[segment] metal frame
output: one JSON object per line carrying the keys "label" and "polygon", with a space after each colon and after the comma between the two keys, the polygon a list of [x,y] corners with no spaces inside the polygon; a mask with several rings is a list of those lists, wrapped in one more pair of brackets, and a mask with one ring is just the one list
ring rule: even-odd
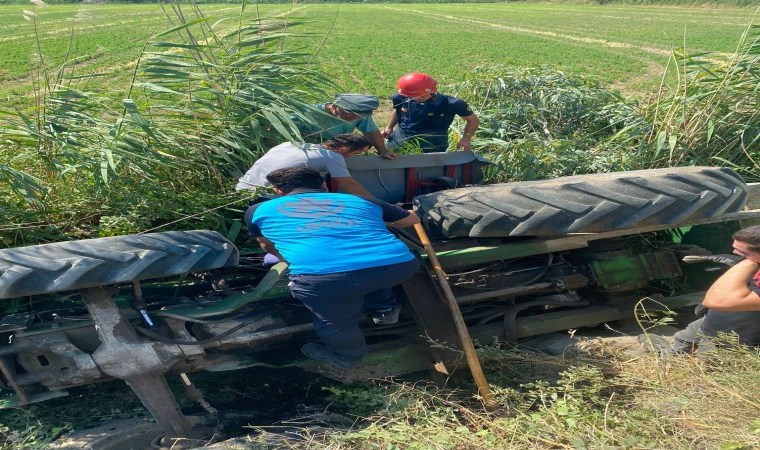
{"label": "metal frame", "polygon": [[[191,345],[152,341],[138,335],[130,321],[140,316],[112,298],[115,288],[95,287],[81,290],[81,296],[93,321],[62,326],[50,334],[50,329],[16,331],[14,344],[0,347],[0,371],[18,397],[6,403],[20,405],[66,395],[66,391],[51,385],[51,392],[29,395],[23,385],[39,380],[17,374],[5,356],[41,346],[72,361],[76,369],[67,386],[85,383],[108,376],[121,379],[128,383],[172,439],[192,435],[191,425],[181,412],[162,375],[169,370],[193,370],[231,361],[223,358],[218,361],[206,359],[205,348],[227,345],[250,345],[261,342],[268,343],[310,331],[311,324],[303,323],[269,330],[241,331],[216,341]],[[461,347],[454,321],[430,274],[430,267],[422,270],[402,287],[417,324],[417,329],[398,331],[399,338],[371,346],[365,364],[355,371],[338,370],[314,361],[301,361],[293,364],[337,378],[347,380],[400,374],[433,367],[440,373],[449,374],[461,359]],[[673,225],[658,225],[597,233],[527,240],[502,240],[493,245],[472,246],[473,239],[456,239],[445,243],[447,250],[435,251],[443,268],[448,270],[514,258],[584,248],[592,241],[667,229]],[[515,319],[511,337],[519,338],[631,317],[635,302],[622,302],[614,305],[594,305]],[[212,306],[171,309],[171,315],[196,319],[231,313],[250,303],[287,295],[285,263],[272,267],[253,292],[230,297]],[[102,344],[90,355],[69,343],[62,332],[93,325]],[[748,221],[760,219],[760,208],[748,211],[681,223],[685,226],[731,221]],[[471,325],[469,332],[473,338],[487,340],[505,333],[503,324]],[[659,300],[675,308],[699,301],[700,294]],[[486,297],[515,295],[514,288],[490,291]],[[535,291],[565,289],[569,286],[547,286],[532,285]],[[175,318],[170,327],[183,331],[183,322]],[[469,297],[458,298],[461,303],[481,300],[475,294]],[[433,346],[424,340],[450,344],[451,348],[440,345]],[[422,185],[411,183],[404,187],[413,191]],[[450,175],[455,164],[446,164],[446,175]],[[416,168],[405,168],[407,176],[416,174]],[[516,316],[517,308],[507,312],[509,318]],[[160,318],[162,311],[157,311],[150,314]],[[181,339],[192,340],[191,335],[182,335]],[[527,287],[517,293],[527,293],[531,288]]]}

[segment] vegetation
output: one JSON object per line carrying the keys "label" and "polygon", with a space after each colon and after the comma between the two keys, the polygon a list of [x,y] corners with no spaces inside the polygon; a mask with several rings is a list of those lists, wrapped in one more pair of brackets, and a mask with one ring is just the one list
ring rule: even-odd
{"label": "vegetation", "polygon": [[474,143],[475,151],[488,157],[495,165],[486,168],[486,179],[490,182],[524,181],[584,173],[615,171],[626,165],[614,155],[599,155],[598,147],[615,134],[616,125],[622,118],[635,114],[633,105],[623,100],[617,92],[603,87],[597,80],[579,75],[570,75],[552,68],[519,68],[498,65],[476,68],[469,79],[456,87],[457,96],[468,100],[478,114],[483,124]]}
{"label": "vegetation", "polygon": [[[582,351],[568,353],[562,357],[504,351],[499,345],[482,347],[478,352],[501,408],[485,409],[480,401],[468,394],[474,386],[463,386],[463,391],[443,393],[426,384],[381,383],[373,389],[331,388],[333,408],[351,413],[357,411],[357,400],[369,399],[371,407],[350,430],[304,431],[304,442],[290,442],[290,448],[330,449],[521,449],[713,449],[736,450],[756,448],[760,432],[758,382],[760,354],[746,349],[720,349],[704,359],[683,357],[660,358],[652,354],[635,357],[600,341],[579,342]],[[251,438],[251,449],[267,448],[255,444],[257,438]]]}
{"label": "vegetation", "polygon": [[[5,64],[5,70],[22,78],[4,85],[9,93],[32,86],[26,101],[15,97],[0,113],[0,203],[7,219],[0,229],[3,246],[178,228],[207,228],[224,230],[241,215],[242,196],[230,192],[235,179],[270,145],[299,136],[289,117],[338,90],[391,92],[399,71],[422,70],[438,74],[444,91],[466,98],[480,112],[484,126],[476,148],[497,162],[487,173],[489,181],[523,180],[582,173],[701,163],[731,165],[756,180],[757,114],[757,71],[754,59],[759,46],[748,29],[737,53],[726,53],[727,43],[750,15],[736,11],[711,11],[709,21],[701,10],[680,10],[681,20],[697,22],[689,28],[693,44],[721,52],[696,54],[680,49],[659,74],[660,91],[654,97],[631,101],[604,84],[637,71],[645,58],[661,58],[672,38],[660,32],[673,18],[673,10],[617,8],[621,26],[609,28],[602,9],[588,6],[526,5],[447,5],[445,10],[424,5],[400,8],[377,5],[341,7],[304,5],[293,8],[315,20],[296,19],[289,6],[241,7],[233,17],[211,17],[204,10],[230,15],[235,10],[225,6],[194,6],[163,12],[158,7],[118,6],[45,7],[36,0],[31,12],[2,15],[7,29],[26,31],[3,38],[14,42],[11,61],[18,59],[17,49],[28,45],[34,53],[21,64]],[[408,31],[404,52],[409,68],[400,70],[397,45],[375,40],[387,22]],[[488,63],[470,72],[465,71],[473,60],[500,61],[503,54],[520,55],[521,66]],[[425,58],[430,38],[437,42],[450,58]],[[545,61],[571,62],[567,69],[529,68]],[[171,30],[159,34],[154,31],[164,19],[156,17],[158,11],[174,23]],[[117,46],[113,52],[96,50],[108,33]],[[117,60],[117,78],[102,69]],[[384,15],[386,21],[372,20],[367,8]],[[432,30],[415,26],[421,21],[441,25]],[[73,21],[62,29],[63,18],[77,11]],[[481,43],[477,47],[461,45],[463,39]],[[350,30],[353,39],[332,38]],[[367,52],[369,39],[375,44],[371,56]],[[619,50],[617,40],[632,42]],[[726,22],[715,28],[716,15]],[[460,72],[465,82],[452,83]],[[508,22],[519,12],[520,23]]]}
{"label": "vegetation", "polygon": [[[330,5],[303,3],[292,5],[250,5],[240,14],[238,6],[209,4],[197,6],[209,17],[248,21],[261,17],[308,17],[311,21],[297,29],[308,36],[291,36],[283,42],[284,49],[318,55],[313,61],[338,85],[329,92],[371,92],[387,100],[395,89],[395,82],[402,73],[418,70],[436,75],[444,89],[463,80],[474,66],[498,64],[522,67],[558,66],[568,73],[583,73],[623,91],[626,96],[646,97],[657,90],[671,50],[685,45],[689,53],[715,52],[732,53],[746,25],[754,19],[753,9],[649,8],[619,6],[613,8],[574,4],[540,4],[519,2],[500,4],[392,5],[388,4]],[[133,70],[145,43],[154,34],[170,27],[160,5],[79,5],[37,7],[36,24],[41,33],[40,46],[48,71],[54,74],[65,60],[73,60],[66,73],[77,90],[98,91],[120,103],[130,89]],[[24,20],[22,10],[32,8],[28,5],[0,6],[0,40],[5,51],[0,61],[0,88],[5,106],[27,107],[34,102],[33,90],[38,61],[34,24]],[[404,30],[402,45],[391,30]],[[668,86],[675,85],[675,77],[667,78]],[[100,75],[96,77],[74,78],[86,74]]]}
{"label": "vegetation", "polygon": [[[339,90],[390,92],[397,73],[416,69],[439,74],[446,91],[468,99],[483,120],[476,149],[496,162],[486,175],[490,182],[533,179],[573,174],[692,164],[715,164],[733,166],[750,180],[760,180],[758,103],[760,43],[754,27],[747,28],[736,50],[725,44],[745,26],[745,13],[713,11],[707,24],[701,11],[686,11],[697,48],[715,53],[680,49],[661,68],[655,63],[683,38],[661,34],[674,11],[653,8],[640,12],[620,7],[620,27],[608,27],[610,19],[586,14],[603,8],[548,5],[514,5],[501,9],[492,5],[391,7],[383,5],[345,6],[336,19],[334,8],[302,5],[312,20],[267,17],[289,12],[285,7],[259,8],[243,4],[236,17],[209,17],[200,6],[173,7],[171,30],[129,35],[132,42],[115,52],[122,75],[116,81],[103,75],[109,62],[92,42],[78,47],[79,33],[68,28],[67,46],[47,37],[40,9],[26,13],[33,55],[6,92],[33,86],[33,96],[0,110],[0,203],[5,219],[0,231],[3,246],[180,228],[217,228],[234,239],[245,195],[230,193],[233,180],[273,143],[300,137],[290,118],[307,110],[309,104]],[[483,410],[477,400],[461,393],[436,393],[419,385],[391,384],[372,389],[331,387],[332,403],[341,411],[366,417],[357,430],[312,436],[322,448],[710,448],[741,449],[758,445],[758,354],[744,349],[720,350],[712,360],[631,358],[603,345],[587,341],[587,352],[564,359],[502,351],[496,345],[479,350],[503,408],[497,412]],[[2,419],[0,448],[41,448],[46,440],[64,430],[65,422],[38,424],[36,413]],[[632,101],[608,85],[648,73],[654,63],[661,89]],[[409,33],[402,53],[395,41],[374,41],[390,24]],[[111,27],[106,20],[92,28],[115,35],[142,19],[130,19]],[[503,22],[518,10],[527,17],[519,25]],[[430,58],[430,40],[436,40],[444,57]],[[432,31],[414,25],[422,22],[437,24]],[[627,14],[644,16],[641,22],[627,20]],[[351,30],[353,39],[332,39]],[[489,62],[470,71],[474,60]],[[106,6],[102,11],[117,15],[119,10]],[[567,68],[542,66],[549,60]],[[117,85],[111,91],[98,79]],[[727,22],[716,29],[716,16]]]}
{"label": "vegetation", "polygon": [[[70,432],[89,429],[102,426],[113,420],[141,417],[148,419],[150,415],[139,399],[124,382],[107,382],[87,385],[69,389],[69,396],[19,408],[0,410],[0,450],[52,450],[57,447],[49,442]],[[207,401],[222,411],[234,411],[224,417],[226,429],[237,429],[249,423],[270,423],[303,410],[303,404],[323,404],[330,391],[320,389],[316,386],[331,387],[339,383],[299,369],[272,369],[257,367],[229,372],[202,372],[189,375],[195,385],[202,390]],[[168,375],[167,383],[185,414],[194,414],[203,412],[198,403],[186,397],[183,384],[179,377]],[[241,416],[242,424],[235,421],[236,414]],[[260,408],[260,405],[270,405],[269,409]]]}
{"label": "vegetation", "polygon": [[757,56],[760,52],[760,27],[748,27],[735,53],[725,57],[713,54],[690,55],[680,50],[675,52],[668,69],[677,72],[677,86],[672,90],[662,85],[655,98],[647,102],[625,100],[615,91],[602,87],[598,81],[548,68],[532,69],[497,66],[477,68],[468,80],[457,86],[456,92],[475,106],[484,125],[475,144],[476,151],[487,156],[497,164],[487,169],[487,179],[492,182],[531,180],[585,173],[632,170],[685,165],[718,165],[732,167],[750,181],[760,180],[760,107],[756,93],[760,86],[760,67]]}
{"label": "vegetation", "polygon": [[[102,93],[78,89],[67,75],[74,62],[66,60],[55,73],[49,71],[39,51],[36,104],[31,108],[2,111],[0,174],[8,183],[0,186],[0,203],[7,215],[0,234],[6,246],[81,236],[104,236],[138,232],[172,224],[188,216],[197,220],[182,223],[181,227],[223,228],[225,219],[212,212],[222,205],[239,203],[242,196],[230,194],[228,184],[250,166],[267,144],[299,135],[289,116],[292,112],[308,108],[308,102],[329,82],[308,67],[308,55],[278,50],[277,41],[289,36],[284,27],[296,26],[296,21],[285,24],[261,20],[227,29],[193,9],[194,19],[186,19],[179,6],[174,12],[178,25],[156,38],[175,37],[171,40],[148,42],[133,73],[133,83],[117,110]],[[231,211],[237,220],[240,211]],[[29,13],[32,22],[37,16]]]}

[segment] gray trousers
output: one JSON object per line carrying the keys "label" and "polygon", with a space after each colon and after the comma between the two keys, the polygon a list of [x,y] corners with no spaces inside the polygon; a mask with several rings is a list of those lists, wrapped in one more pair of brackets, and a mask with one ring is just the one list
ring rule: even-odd
{"label": "gray trousers", "polygon": [[673,335],[674,340],[673,346],[675,350],[688,353],[693,353],[699,346],[701,341],[703,341],[704,335],[702,331],[702,325],[705,320],[706,316],[704,316],[692,322],[684,329],[677,332]]}

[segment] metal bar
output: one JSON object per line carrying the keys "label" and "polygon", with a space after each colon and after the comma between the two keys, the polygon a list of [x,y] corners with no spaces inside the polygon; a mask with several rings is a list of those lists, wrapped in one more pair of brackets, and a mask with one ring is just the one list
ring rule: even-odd
{"label": "metal bar", "polygon": [[257,285],[252,292],[230,296],[216,303],[206,306],[191,306],[158,311],[153,314],[160,317],[164,312],[196,319],[206,318],[211,316],[231,313],[243,306],[249,303],[288,295],[289,291],[286,285],[287,277],[287,264],[282,262],[272,266],[267,273]]}
{"label": "metal bar", "polygon": [[166,432],[168,438],[184,438],[190,436],[190,425],[182,414],[179,407],[162,374],[153,372],[135,376],[124,380],[132,389],[152,415],[156,421]]}
{"label": "metal bar", "polygon": [[6,379],[8,384],[15,392],[21,401],[21,405],[29,403],[30,400],[28,395],[25,390],[21,386],[17,384],[14,378],[14,372],[8,364],[4,357],[0,357],[0,370]]}
{"label": "metal bar", "polygon": [[20,386],[36,384],[44,380],[48,379],[55,378],[55,376],[48,372],[43,372],[39,373],[28,373],[15,376],[15,383]]}
{"label": "metal bar", "polygon": [[468,295],[457,297],[455,301],[459,304],[467,304],[502,296],[514,296],[521,295],[533,292],[537,290],[543,290],[556,286],[552,283],[539,283],[533,285],[507,288],[503,289]]}
{"label": "metal bar", "polygon": [[718,216],[711,218],[687,221],[677,224],[664,224],[595,233],[583,233],[571,234],[558,238],[545,238],[505,243],[492,246],[482,246],[472,247],[456,250],[442,251],[437,254],[442,266],[448,270],[478,264],[514,258],[587,247],[590,241],[605,239],[681,227],[755,218],[760,218],[760,210],[752,210]]}
{"label": "metal bar", "polygon": [[463,182],[465,186],[470,184],[471,182],[471,163],[467,163],[463,165]]}
{"label": "metal bar", "polygon": [[531,302],[521,303],[506,309],[504,313],[504,318],[503,322],[504,326],[505,340],[510,343],[516,343],[518,336],[516,320],[517,313],[534,306],[555,306],[578,307],[589,306],[589,300],[583,300],[579,302],[569,302],[555,301],[537,300]]}
{"label": "metal bar", "polygon": [[154,327],[154,324],[147,311],[147,305],[144,300],[141,285],[139,280],[133,280],[132,283],[132,288],[133,296],[131,304],[132,308],[138,312],[148,327]]}
{"label": "metal bar", "polygon": [[427,253],[449,308],[462,344],[462,347],[473,377],[486,406],[497,406],[489,385],[483,372],[466,325],[456,300],[438,260],[432,245],[422,224],[418,223],[414,227]]}
{"label": "metal bar", "polygon": [[204,348],[213,347],[226,344],[249,344],[256,341],[261,340],[287,336],[298,333],[308,331],[313,329],[313,323],[310,323],[275,329],[244,334],[239,334],[235,333],[218,341],[211,342],[203,345]]}
{"label": "metal bar", "polygon": [[91,317],[95,323],[101,344],[92,356],[99,369],[105,374],[123,380],[128,384],[157,421],[165,430],[168,438],[182,438],[189,437],[191,433],[190,424],[182,413],[161,372],[186,356],[178,346],[146,342],[142,340],[111,298],[116,289],[112,288],[95,287],[81,290],[82,299]]}
{"label": "metal bar", "polygon": [[[581,308],[554,312],[550,312],[523,317],[516,320],[517,338],[525,338],[553,332],[588,326],[634,317],[634,302],[614,306],[592,305]],[[472,327],[472,335],[475,339],[490,340],[504,332],[503,322]]]}
{"label": "metal bar", "polygon": [[413,200],[414,194],[417,187],[416,172],[416,168],[407,168],[407,175],[406,196],[405,201],[410,202]]}
{"label": "metal bar", "polygon": [[456,166],[454,165],[447,165],[446,168],[446,176],[450,178],[454,178],[456,169]]}
{"label": "metal bar", "polygon": [[62,390],[53,390],[29,395],[28,401],[24,402],[16,395],[10,395],[4,396],[0,402],[0,409],[12,408],[15,407],[22,406],[33,403],[41,402],[56,398],[64,397],[69,395],[68,391]]}
{"label": "metal bar", "polygon": [[[415,319],[417,334],[429,338],[424,341],[426,349],[433,357],[435,371],[449,375],[463,362],[463,354],[457,329],[448,306],[436,282],[433,278],[427,264],[422,264],[419,271],[411,278],[401,285],[404,297],[411,307],[409,311]],[[439,345],[429,345],[431,340]],[[364,333],[371,336],[372,331]]]}

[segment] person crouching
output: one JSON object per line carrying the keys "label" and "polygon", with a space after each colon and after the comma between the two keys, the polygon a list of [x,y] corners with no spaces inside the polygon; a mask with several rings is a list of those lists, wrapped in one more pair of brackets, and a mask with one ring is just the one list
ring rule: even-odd
{"label": "person crouching", "polygon": [[365,309],[372,313],[374,323],[384,325],[397,323],[400,310],[393,287],[412,277],[419,268],[419,261],[400,240],[387,230],[386,226],[404,228],[421,222],[415,214],[375,198],[328,192],[319,171],[306,167],[291,167],[272,171],[266,178],[281,197],[252,206],[251,221],[248,225],[250,235],[255,237],[263,249],[289,264],[291,294],[312,312],[315,331],[324,344],[308,343],[301,348],[306,356],[346,369],[358,366],[368,349],[358,323]]}

